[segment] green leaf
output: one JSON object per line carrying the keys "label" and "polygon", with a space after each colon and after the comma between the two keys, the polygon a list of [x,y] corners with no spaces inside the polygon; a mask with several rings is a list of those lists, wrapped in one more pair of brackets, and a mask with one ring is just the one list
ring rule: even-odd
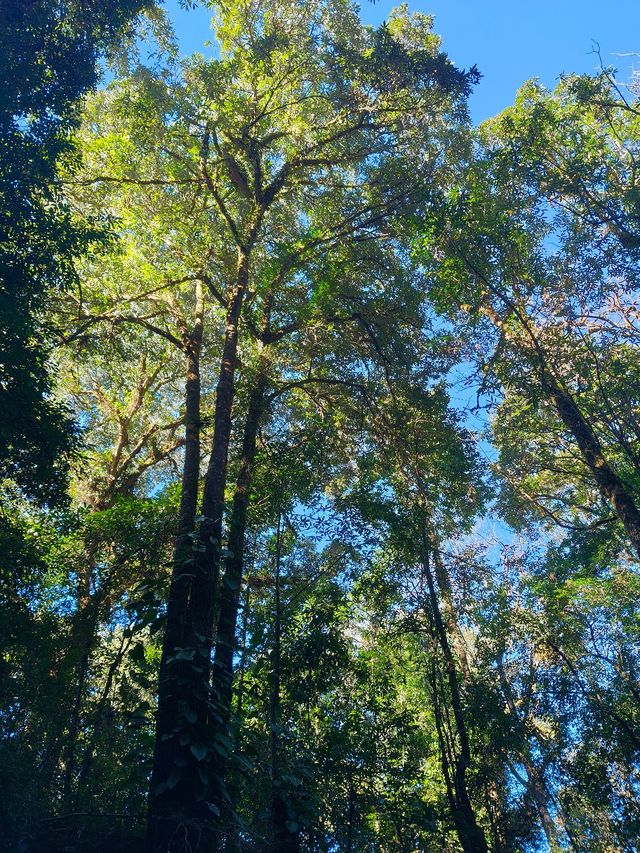
{"label": "green leaf", "polygon": [[182,769],[176,766],[172,770],[166,782],[167,787],[171,790],[175,788],[182,775]]}
{"label": "green leaf", "polygon": [[203,761],[207,754],[208,750],[207,746],[200,746],[193,744],[189,747],[192,754],[193,754],[197,761]]}

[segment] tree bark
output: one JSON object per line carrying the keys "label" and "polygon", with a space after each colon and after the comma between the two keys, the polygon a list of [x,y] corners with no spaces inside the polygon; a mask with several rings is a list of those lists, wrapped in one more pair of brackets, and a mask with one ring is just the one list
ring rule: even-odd
{"label": "tree bark", "polygon": [[268,385],[268,366],[264,342],[269,332],[273,294],[272,288],[266,295],[256,376],[250,394],[243,434],[239,468],[229,522],[225,570],[219,592],[217,627],[212,674],[212,695],[215,711],[211,719],[210,738],[219,747],[212,752],[210,769],[211,787],[210,797],[219,818],[212,837],[212,849],[219,849],[225,822],[230,828],[234,821],[231,811],[230,793],[226,788],[228,761],[232,741],[230,727],[233,675],[233,661],[240,592],[244,569],[247,519],[258,431],[266,406],[266,393]]}
{"label": "tree bark", "polygon": [[602,495],[612,505],[622,524],[636,553],[640,556],[640,512],[626,486],[606,459],[602,448],[595,434],[571,396],[546,375],[543,379],[543,386],[566,429],[572,434],[585,462],[591,473]]}
{"label": "tree bark", "polygon": [[232,407],[235,394],[235,378],[240,317],[249,279],[249,251],[241,248],[238,252],[238,261],[235,288],[228,308],[225,326],[225,335],[217,389],[214,417],[214,429],[211,452],[205,477],[201,513],[203,518],[199,537],[200,549],[197,554],[195,564],[196,573],[191,601],[192,629],[204,636],[202,655],[208,668],[213,645],[213,630],[220,562],[225,492],[227,481],[227,470],[232,421]]}
{"label": "tree bark", "polygon": [[288,826],[289,816],[287,805],[284,796],[280,768],[280,745],[279,740],[281,677],[281,601],[280,597],[281,585],[282,517],[280,513],[278,520],[274,574],[274,633],[269,711],[269,718],[271,757],[270,777],[271,787],[271,841],[270,850],[274,853],[297,853],[300,848],[298,830],[292,832]]}
{"label": "tree bark", "polygon": [[525,353],[533,370],[537,373],[544,393],[553,406],[565,428],[573,436],[585,463],[591,473],[602,496],[611,504],[619,518],[636,553],[640,556],[640,511],[627,487],[606,458],[601,445],[594,431],[569,393],[563,389],[553,375],[534,326],[528,318],[524,310],[519,309],[511,299],[495,288],[490,288],[517,318],[530,343],[523,348],[487,299],[483,302],[482,310],[507,339]]}
{"label": "tree bark", "polygon": [[177,543],[163,657],[156,735],[156,746],[150,794],[150,817],[147,841],[148,853],[170,853],[190,847],[192,851],[208,851],[217,847],[218,834],[215,819],[221,810],[218,804],[222,799],[221,778],[217,776],[212,756],[219,711],[210,685],[214,619],[219,570],[232,408],[235,391],[239,322],[249,278],[249,250],[239,247],[235,287],[227,310],[224,341],[216,397],[212,448],[204,484],[200,528],[196,530],[197,480],[186,483],[189,499],[187,524]]}
{"label": "tree bark", "polygon": [[260,370],[251,394],[244,429],[240,463],[229,523],[228,546],[224,573],[219,593],[219,612],[212,677],[212,694],[216,712],[211,721],[210,736],[214,742],[217,738],[219,748],[212,753],[210,766],[212,782],[212,801],[221,815],[226,812],[225,781],[227,773],[232,694],[233,670],[233,660],[240,591],[243,577],[247,517],[258,430],[265,406],[265,398],[268,381],[266,373]]}
{"label": "tree bark", "polygon": [[246,526],[258,430],[265,406],[265,395],[268,381],[265,373],[260,372],[251,394],[244,429],[240,465],[229,522],[228,551],[225,563],[225,570],[219,595],[219,613],[213,672],[213,689],[222,719],[221,728],[228,727],[231,706],[233,659],[240,590],[243,576]]}
{"label": "tree bark", "polygon": [[[447,783],[447,793],[456,831],[464,853],[487,853],[487,846],[485,838],[478,825],[468,792],[466,777],[466,772],[471,763],[471,753],[466,724],[463,712],[456,664],[441,613],[429,557],[432,549],[425,533],[424,540],[424,557],[423,564],[428,588],[431,614],[434,635],[444,659],[446,680],[455,724],[458,746],[454,754],[448,755],[453,750],[447,749],[441,723],[438,727],[442,765]],[[438,688],[434,680],[434,691]]]}
{"label": "tree bark", "polygon": [[190,661],[181,657],[192,641],[189,628],[189,606],[193,589],[195,553],[195,518],[197,509],[200,459],[200,355],[203,331],[203,296],[199,289],[194,328],[186,348],[185,422],[185,448],[177,535],[174,549],[173,570],[167,610],[167,618],[159,676],[155,746],[149,796],[149,817],[146,844],[149,852],[178,850],[181,839],[197,832],[197,826],[190,830],[191,822],[197,823],[200,816],[193,790],[193,772],[197,776],[196,758],[190,750],[191,742],[184,737],[187,710],[184,704],[185,685],[193,680]]}

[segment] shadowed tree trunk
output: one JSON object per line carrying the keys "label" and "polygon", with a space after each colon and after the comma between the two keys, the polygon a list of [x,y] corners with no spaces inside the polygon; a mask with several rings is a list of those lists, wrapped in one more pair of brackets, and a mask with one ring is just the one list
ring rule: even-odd
{"label": "shadowed tree trunk", "polygon": [[88,784],[99,738],[107,716],[107,705],[115,678],[132,641],[134,625],[124,632],[117,652],[108,669],[104,685],[93,718],[93,729],[91,737],[85,751],[81,765],[79,770],[75,796],[74,807],[78,807],[79,795]]}
{"label": "shadowed tree trunk", "polygon": [[629,489],[606,458],[599,440],[570,393],[562,388],[550,369],[536,329],[528,318],[524,309],[520,309],[510,298],[483,279],[487,286],[515,316],[529,341],[524,346],[487,299],[483,304],[482,311],[502,333],[506,339],[513,343],[527,358],[532,368],[538,375],[542,391],[557,413],[563,425],[576,442],[583,460],[590,472],[600,493],[616,512],[635,551],[640,557],[640,511]]}
{"label": "shadowed tree trunk", "polygon": [[271,757],[270,778],[271,786],[271,841],[270,850],[274,853],[296,853],[300,850],[299,833],[290,829],[288,825],[290,819],[286,802],[283,793],[279,756],[280,748],[279,741],[281,674],[281,557],[282,545],[282,513],[278,518],[274,572],[274,632],[269,710],[270,743]]}
{"label": "shadowed tree trunk", "polygon": [[[449,641],[446,628],[442,618],[430,559],[435,548],[430,544],[425,530],[423,537],[423,566],[428,588],[429,606],[433,637],[444,660],[444,679],[439,672],[435,656],[433,661],[431,678],[442,766],[445,779],[448,800],[459,841],[465,853],[487,853],[488,849],[484,835],[478,825],[468,791],[466,773],[471,763],[471,753],[467,729],[463,711],[456,662]],[[455,732],[447,732],[445,718],[449,715],[437,706],[444,686],[453,717],[455,725]]]}
{"label": "shadowed tree trunk", "polygon": [[238,472],[230,516],[224,574],[220,585],[217,629],[212,674],[212,700],[216,709],[211,719],[210,734],[212,742],[217,742],[217,749],[212,750],[210,771],[211,785],[210,799],[220,820],[213,833],[212,848],[217,849],[222,841],[222,832],[233,825],[232,805],[225,784],[232,741],[230,727],[233,678],[233,661],[240,592],[244,572],[247,520],[258,432],[267,404],[267,391],[269,384],[269,370],[266,341],[270,340],[270,324],[274,291],[272,286],[265,296],[262,325],[258,339],[259,352],[245,420]]}
{"label": "shadowed tree trunk", "polygon": [[85,685],[89,671],[91,654],[95,644],[99,609],[101,601],[99,596],[92,597],[89,590],[88,576],[87,582],[79,596],[78,611],[75,615],[69,645],[72,654],[77,656],[75,688],[69,719],[69,729],[62,755],[64,763],[63,790],[63,799],[66,808],[73,808],[76,767],[76,752],[78,735],[80,731],[82,705],[85,691]]}
{"label": "shadowed tree trunk", "polygon": [[149,799],[149,818],[147,849],[152,852],[169,850],[184,816],[188,815],[192,807],[192,792],[189,780],[177,778],[177,768],[190,766],[195,757],[191,752],[189,740],[177,733],[187,720],[188,711],[183,702],[185,681],[189,679],[190,662],[185,656],[189,637],[186,619],[194,575],[195,525],[198,495],[200,456],[200,355],[203,332],[204,298],[199,287],[194,327],[186,346],[185,423],[185,449],[182,476],[182,487],[165,633],[159,679],[155,747]]}
{"label": "shadowed tree trunk", "polygon": [[[181,851],[188,845],[194,850],[205,851],[218,848],[218,829],[215,825],[224,795],[224,779],[218,773],[212,746],[220,723],[220,709],[210,685],[214,617],[216,610],[228,457],[231,434],[240,317],[249,279],[250,249],[244,246],[238,249],[235,285],[227,309],[224,341],[216,395],[212,448],[204,483],[200,526],[196,527],[197,479],[194,505],[192,481],[188,486],[190,523],[179,536],[168,613],[167,637],[164,644],[156,732],[156,746],[150,793],[150,818],[146,847],[150,853]],[[259,210],[249,231],[255,236],[263,213]]]}
{"label": "shadowed tree trunk", "polygon": [[239,325],[242,307],[248,284],[250,255],[248,250],[239,249],[236,283],[226,317],[224,342],[216,395],[214,418],[214,430],[210,457],[205,477],[201,509],[202,519],[199,536],[199,546],[195,561],[195,575],[190,603],[190,613],[193,632],[205,637],[197,656],[202,658],[208,669],[213,643],[213,628],[216,594],[219,575],[227,468],[232,423],[231,418],[235,387]]}
{"label": "shadowed tree trunk", "polygon": [[574,438],[584,460],[592,475],[594,480],[602,495],[612,506],[619,518],[636,553],[640,556],[640,512],[626,485],[618,475],[605,457],[603,450],[593,430],[584,417],[572,397],[546,376],[543,380],[543,387],[548,395],[564,426]]}
{"label": "shadowed tree trunk", "polygon": [[212,677],[212,690],[215,713],[211,727],[213,740],[218,739],[218,747],[211,756],[212,792],[212,801],[221,814],[227,811],[224,785],[227,769],[230,738],[230,725],[235,637],[244,565],[246,526],[251,487],[252,471],[256,448],[258,430],[265,407],[268,379],[265,372],[259,371],[250,398],[244,429],[239,472],[236,484],[229,523],[228,547],[224,573],[219,592],[219,614]]}

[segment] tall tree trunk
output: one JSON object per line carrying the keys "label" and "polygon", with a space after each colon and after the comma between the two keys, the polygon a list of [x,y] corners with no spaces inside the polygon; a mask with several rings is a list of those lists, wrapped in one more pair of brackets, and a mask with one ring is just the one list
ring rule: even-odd
{"label": "tall tree trunk", "polygon": [[507,339],[525,353],[533,370],[537,372],[542,389],[556,411],[565,428],[572,435],[589,470],[601,494],[612,506],[619,518],[636,553],[640,556],[640,511],[627,487],[606,458],[602,447],[594,431],[569,393],[565,391],[554,377],[534,326],[528,318],[524,309],[520,309],[512,300],[495,288],[490,288],[517,318],[530,342],[524,348],[488,300],[483,303],[482,310]]}
{"label": "tall tree trunk", "polygon": [[74,802],[74,807],[78,808],[79,793],[85,789],[88,783],[99,737],[105,720],[107,704],[116,675],[126,653],[130,646],[133,634],[124,632],[117,652],[109,667],[102,692],[93,716],[93,729],[91,737],[85,751],[79,771]]}
{"label": "tall tree trunk", "polygon": [[87,566],[78,591],[77,611],[74,615],[69,645],[70,655],[74,662],[75,676],[75,688],[68,718],[69,726],[65,745],[62,751],[62,757],[64,764],[63,789],[63,804],[66,809],[74,809],[78,794],[77,778],[77,743],[81,725],[82,708],[90,666],[91,656],[95,648],[97,637],[96,633],[102,608],[108,600],[111,587],[111,574],[107,575],[98,589],[91,593],[92,575],[97,557],[95,548],[91,548],[87,557]]}
{"label": "tall tree trunk", "polygon": [[[442,554],[437,546],[437,539],[435,531],[431,525],[427,524],[428,539],[431,543],[430,553],[433,559],[435,578],[440,595],[436,603],[440,605],[443,615],[442,621],[446,636],[451,638],[452,649],[455,654],[455,661],[460,668],[460,674],[459,679],[454,666],[454,673],[458,682],[470,686],[472,675],[466,647],[453,598],[453,592],[449,572],[442,558]],[[494,808],[500,805],[496,790],[493,797]],[[506,845],[498,843],[501,849]],[[421,486],[423,497],[425,493]]]}
{"label": "tall tree trunk", "polygon": [[[104,578],[102,586],[91,593],[91,578],[96,559],[95,548],[91,547],[86,557],[86,570],[78,583],[76,610],[72,618],[68,649],[68,655],[55,675],[57,687],[53,702],[59,705],[59,714],[54,732],[49,736],[42,762],[39,783],[42,790],[49,790],[54,784],[62,763],[64,770],[62,774],[62,808],[68,810],[74,809],[78,793],[76,776],[77,770],[77,742],[81,724],[82,707],[91,658],[96,642],[96,631],[102,607],[109,594],[111,580],[110,576]],[[73,690],[72,695],[67,691],[70,684]]]}
{"label": "tall tree trunk", "polygon": [[[423,540],[424,556],[423,563],[428,589],[431,615],[434,637],[444,660],[446,681],[451,709],[455,723],[455,736],[452,743],[447,743],[443,729],[445,721],[436,714],[442,764],[446,782],[448,798],[457,834],[464,853],[487,853],[487,846],[485,838],[478,825],[468,792],[466,777],[466,773],[471,763],[471,754],[468,734],[463,712],[456,663],[441,613],[433,573],[431,569],[430,556],[433,547],[429,541],[425,530]],[[434,694],[438,691],[437,678],[434,671],[433,684]]]}
{"label": "tall tree trunk", "polygon": [[260,372],[251,393],[244,429],[240,465],[229,522],[228,549],[224,573],[219,594],[219,613],[213,671],[213,684],[215,700],[222,718],[221,729],[228,727],[230,715],[232,691],[233,655],[235,648],[235,636],[244,565],[246,524],[258,430],[265,406],[265,398],[268,381],[265,372]]}
{"label": "tall tree trunk", "polygon": [[491,837],[490,850],[494,853],[512,853],[512,848],[508,836],[508,829],[505,819],[505,798],[496,779],[490,779],[485,782],[486,809],[490,827]]}
{"label": "tall tree trunk", "polygon": [[[179,540],[184,543],[174,564],[175,599],[170,595],[167,632],[163,649],[164,672],[161,663],[161,681],[153,772],[151,781],[147,853],[172,853],[188,849],[202,852],[217,849],[219,837],[215,819],[222,811],[218,805],[224,793],[224,784],[211,765],[219,711],[210,684],[214,617],[216,608],[228,459],[231,430],[240,317],[249,279],[250,247],[243,245],[238,248],[235,285],[227,309],[225,332],[215,405],[212,447],[204,484],[200,527],[196,530],[194,506],[190,531]],[[251,230],[254,239],[263,213],[259,210]]]}
{"label": "tall tree trunk", "polygon": [[[221,833],[225,824],[230,828],[235,821],[231,813],[231,796],[226,785],[229,752],[232,742],[230,727],[233,674],[233,660],[240,593],[244,568],[247,519],[258,430],[265,410],[268,381],[268,365],[264,342],[260,340],[257,370],[250,396],[244,427],[239,468],[230,516],[225,570],[219,592],[217,627],[212,675],[212,697],[215,707],[210,726],[210,740],[217,743],[217,748],[212,752],[210,772],[211,784],[210,798],[219,817],[212,838],[212,849],[219,849],[222,839]],[[273,296],[272,288],[266,295],[262,325],[263,338],[269,331]]]}
{"label": "tall tree trunk", "polygon": [[543,386],[566,429],[572,434],[585,462],[591,473],[603,497],[610,502],[623,525],[631,543],[636,552],[640,557],[640,512],[627,487],[606,459],[602,448],[595,434],[572,397],[546,375],[543,379]]}
{"label": "tall tree trunk", "polygon": [[240,463],[229,523],[228,547],[224,573],[219,593],[219,611],[212,677],[212,693],[216,712],[211,721],[211,737],[213,741],[218,740],[218,747],[211,756],[211,776],[213,780],[212,801],[221,814],[228,812],[225,794],[229,747],[233,673],[233,661],[240,592],[243,576],[247,519],[258,430],[265,407],[265,399],[268,380],[266,373],[259,370],[250,398],[244,429]]}
{"label": "tall tree trunk", "polygon": [[296,853],[299,849],[299,833],[288,828],[289,817],[287,805],[284,796],[280,768],[280,751],[279,736],[280,714],[281,672],[281,568],[282,537],[282,514],[278,519],[274,573],[274,632],[269,713],[271,760],[270,774],[271,790],[271,853]]}
{"label": "tall tree trunk", "polygon": [[[240,645],[240,658],[237,669],[238,679],[235,694],[235,714],[237,719],[241,718],[244,700],[244,680],[246,667],[249,605],[251,587],[248,580],[245,589],[244,600],[242,608],[242,623]],[[238,792],[237,787],[231,787],[228,792],[229,796],[228,811],[231,816],[231,822],[230,829],[226,832],[224,849],[225,853],[240,853],[241,848],[240,827],[237,811]],[[232,735],[234,752],[238,750],[239,731],[235,730]],[[256,542],[255,535],[251,554],[255,556]]]}
{"label": "tall tree trunk", "polygon": [[527,779],[522,779],[514,767],[510,765],[511,772],[527,788],[527,793],[534,805],[550,849],[555,850],[558,844],[558,835],[556,826],[549,810],[550,796],[544,778],[544,773],[531,759],[529,745],[524,734],[525,725],[522,719],[504,668],[504,650],[498,654],[496,662],[501,687],[512,720],[523,733],[523,745],[518,756],[520,762],[525,769]]}
{"label": "tall tree trunk", "polygon": [[193,774],[198,775],[190,740],[184,735],[191,711],[185,705],[185,687],[193,678],[188,648],[192,640],[189,629],[189,608],[194,578],[195,548],[195,518],[197,509],[200,459],[200,357],[203,329],[203,296],[199,289],[194,328],[186,349],[185,419],[185,447],[177,535],[174,549],[173,570],[167,610],[167,618],[159,676],[155,746],[149,796],[149,818],[147,836],[147,850],[156,853],[180,849],[181,836],[188,840],[189,822],[199,817],[193,813],[196,802],[193,789]]}
{"label": "tall tree trunk", "polygon": [[70,640],[71,655],[79,655],[75,669],[76,676],[74,693],[69,715],[69,728],[63,753],[64,770],[63,783],[63,801],[66,809],[74,808],[74,795],[76,768],[76,751],[83,700],[91,655],[94,646],[100,601],[98,596],[90,597],[88,586],[80,595],[79,610],[75,615]]}
{"label": "tall tree trunk", "polygon": [[[439,549],[435,548],[431,551],[433,559],[437,584],[440,594],[440,598],[446,629],[451,637],[451,641],[461,672],[463,682],[470,683],[471,671],[465,641],[461,630],[453,599],[453,595],[449,573],[442,559]],[[430,530],[429,534],[431,541],[436,542],[434,530]]]}
{"label": "tall tree trunk", "polygon": [[[248,622],[250,595],[251,585],[248,581],[246,586],[242,611],[241,648],[241,655],[238,667],[238,683],[236,693],[236,705],[235,712],[238,717],[242,714],[244,698],[244,680],[246,667],[247,651]],[[257,536],[254,540],[252,549],[252,553],[255,554]]]}
{"label": "tall tree trunk", "polygon": [[[244,594],[244,601],[242,607],[242,625],[240,637],[240,658],[237,669],[238,683],[235,692],[235,714],[237,719],[241,719],[244,702],[244,681],[247,664],[247,638],[249,627],[249,600],[251,593],[251,580],[247,579]],[[227,834],[224,849],[226,853],[240,853],[242,846],[242,841],[240,836],[241,824],[237,812],[238,791],[237,786],[229,789],[229,797],[228,810],[231,816],[231,827]],[[233,732],[233,750],[237,751],[239,747],[239,732],[236,728]],[[255,554],[257,537],[254,536],[251,552],[253,556],[252,565],[255,561]]]}
{"label": "tall tree trunk", "polygon": [[199,535],[199,545],[195,562],[195,575],[190,603],[190,613],[193,632],[205,637],[198,652],[208,670],[213,646],[213,629],[219,573],[228,460],[232,423],[232,407],[235,394],[235,379],[240,316],[249,278],[249,254],[241,248],[238,252],[238,263],[235,289],[226,316],[224,344],[216,393],[212,447],[204,482],[204,488],[201,508],[202,520]]}

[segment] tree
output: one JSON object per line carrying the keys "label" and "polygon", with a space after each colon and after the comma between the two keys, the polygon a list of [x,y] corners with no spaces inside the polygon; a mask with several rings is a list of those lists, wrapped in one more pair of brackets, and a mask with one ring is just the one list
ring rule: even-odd
{"label": "tree", "polygon": [[123,31],[150,2],[146,0],[119,0],[115,3],[42,0],[25,3],[9,0],[0,11],[0,65],[0,161],[2,216],[0,227],[0,320],[4,350],[0,388],[3,416],[0,432],[0,461],[2,476],[14,479],[28,494],[45,500],[60,499],[64,488],[64,468],[76,431],[68,416],[53,397],[47,362],[53,333],[44,313],[51,290],[71,287],[76,281],[73,262],[100,234],[91,223],[75,222],[60,193],[59,166],[77,159],[70,135],[78,120],[78,100],[97,83],[97,59],[105,49],[123,37]]}
{"label": "tree", "polygon": [[[173,187],[182,184],[194,186],[205,203],[204,215],[214,219],[222,264],[221,288],[209,274],[207,284],[226,312],[214,413],[212,443],[198,522],[193,498],[184,532],[176,558],[160,684],[156,756],[152,784],[150,845],[165,845],[186,827],[198,835],[211,824],[211,816],[223,808],[224,757],[219,756],[229,717],[231,664],[245,509],[251,482],[240,480],[230,524],[235,565],[227,561],[227,573],[216,602],[239,342],[246,302],[246,327],[263,349],[304,328],[304,315],[293,307],[305,293],[305,269],[330,246],[372,238],[406,200],[408,166],[425,147],[410,149],[428,117],[436,126],[467,90],[471,77],[455,70],[438,51],[438,41],[429,33],[429,22],[400,15],[378,33],[361,30],[363,43],[354,54],[344,41],[345,21],[358,28],[352,10],[311,5],[295,10],[283,4],[268,12],[249,6],[222,12],[218,31],[223,57],[214,63],[195,62],[177,87],[143,75],[126,85],[142,112],[143,104],[155,111],[156,121],[131,131],[138,143],[165,141],[147,177],[97,174],[86,178],[89,183],[126,182]],[[268,349],[257,371],[246,424],[243,469],[249,471],[267,386]],[[214,705],[207,687],[215,605],[219,607],[218,641],[214,667]],[[325,28],[324,14],[335,22],[335,35]],[[293,235],[281,232],[284,221],[294,224]],[[272,328],[272,316],[292,318]],[[387,80],[386,70],[393,58],[395,74]]]}
{"label": "tree", "polygon": [[[445,257],[436,272],[435,299],[450,312],[465,311],[481,329],[493,329],[495,353],[482,367],[509,395],[503,412],[527,409],[528,418],[553,412],[562,447],[576,448],[582,463],[569,462],[577,482],[587,477],[618,518],[634,551],[640,554],[640,518],[635,481],[635,400],[621,397],[615,379],[625,348],[623,334],[615,335],[615,319],[607,335],[595,334],[587,319],[607,313],[607,294],[613,285],[623,303],[637,285],[637,247],[633,239],[635,174],[631,166],[639,141],[635,107],[614,91],[606,74],[596,78],[567,78],[553,94],[532,83],[523,88],[515,106],[485,126],[479,139],[486,147],[470,163],[461,184],[450,191],[449,206],[452,216],[438,233]],[[567,468],[566,454],[554,450],[556,468]],[[600,124],[604,111],[610,124]]]}
{"label": "tree", "polygon": [[[13,342],[32,378],[22,391],[44,417],[76,420],[84,445],[69,458],[41,432],[9,450],[1,487],[0,757],[8,779],[0,797],[4,847],[54,853],[127,849],[313,853],[429,850],[508,853],[633,850],[640,823],[637,797],[640,736],[635,513],[639,504],[638,346],[637,80],[624,90],[609,68],[592,77],[565,77],[553,92],[529,82],[512,108],[472,134],[466,124],[465,96],[478,74],[456,70],[442,54],[429,17],[399,9],[380,29],[363,27],[348,1],[216,4],[217,57],[180,60],[172,49],[150,57],[130,44],[111,82],[73,109],[70,91],[85,92],[97,55],[129,30],[101,4],[28,4],[33,20],[13,45],[15,57],[49,20],[57,22],[31,67],[34,104],[6,125],[27,154],[13,158],[15,201],[33,228],[23,246],[15,234],[10,257],[32,258],[41,278],[20,279],[27,298]],[[34,451],[57,463],[60,477],[40,482],[26,466]],[[29,334],[47,325],[36,360]],[[55,387],[45,362],[55,336]],[[45,92],[63,106],[38,114]],[[28,95],[18,73],[7,90]],[[72,45],[78,69],[65,65]],[[28,184],[31,166],[43,180]]]}

